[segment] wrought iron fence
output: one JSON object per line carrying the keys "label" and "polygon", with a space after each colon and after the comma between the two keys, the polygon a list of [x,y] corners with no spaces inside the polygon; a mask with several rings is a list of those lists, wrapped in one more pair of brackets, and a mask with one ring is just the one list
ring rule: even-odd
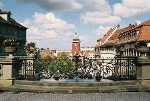
{"label": "wrought iron fence", "polygon": [[114,80],[135,80],[136,78],[137,68],[136,64],[137,62],[137,58],[139,57],[116,57],[116,65],[115,69]]}
{"label": "wrought iron fence", "polygon": [[19,65],[18,79],[23,80],[40,80],[39,74],[35,67],[34,60],[35,62],[35,58],[29,58],[31,59],[27,58],[25,58],[19,59],[18,57],[17,62],[18,67]]}
{"label": "wrought iron fence", "polygon": [[136,76],[137,68],[136,64],[137,62],[137,57],[116,57],[113,59],[99,59],[101,62],[100,69],[102,78],[105,78],[115,80],[136,80]]}
{"label": "wrought iron fence", "polygon": [[[113,80],[136,80],[137,65],[136,67],[137,59],[139,57],[116,57],[113,59],[98,59],[93,61],[100,61],[99,68],[100,73],[103,79],[104,78],[105,78]],[[35,62],[35,58],[29,58],[31,59],[27,58],[18,58],[17,61],[19,68],[18,79],[25,80],[40,80],[40,73],[36,70],[34,62]],[[94,64],[94,69],[96,69]]]}

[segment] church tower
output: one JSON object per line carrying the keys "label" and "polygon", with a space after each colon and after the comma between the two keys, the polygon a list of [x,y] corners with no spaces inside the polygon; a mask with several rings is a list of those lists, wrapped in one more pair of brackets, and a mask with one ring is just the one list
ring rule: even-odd
{"label": "church tower", "polygon": [[72,41],[72,56],[76,54],[76,52],[79,56],[80,52],[80,40],[78,36],[77,37],[77,33],[76,31],[75,36]]}

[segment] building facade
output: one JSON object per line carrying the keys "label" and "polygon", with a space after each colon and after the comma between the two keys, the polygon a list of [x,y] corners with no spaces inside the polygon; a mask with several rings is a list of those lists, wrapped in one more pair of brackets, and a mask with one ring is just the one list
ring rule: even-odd
{"label": "building facade", "polygon": [[22,56],[26,55],[26,53],[24,49],[24,46],[26,42],[26,30],[28,29],[16,21],[12,18],[11,17],[11,12],[9,11],[4,11],[0,10],[0,56],[6,56],[9,54],[5,52],[4,49],[3,41],[6,39],[12,39],[16,40],[18,44],[17,47],[17,51],[13,54],[16,55]]}
{"label": "building facade", "polygon": [[[147,44],[150,43],[150,20],[146,20],[148,21],[143,22],[140,24],[128,25],[131,27],[121,32],[118,37],[118,41],[116,42],[116,46],[118,49],[122,48],[123,50],[123,56],[140,56],[140,52],[139,54],[138,49],[140,47],[140,43],[141,45],[145,45],[147,48]],[[149,54],[144,54],[147,55]]]}
{"label": "building facade", "polygon": [[83,46],[85,47],[81,47],[81,52],[84,57],[90,59],[95,59],[95,55],[94,48],[93,46],[89,47],[87,46]]}
{"label": "building facade", "polygon": [[97,54],[95,54],[97,59],[113,59],[116,53],[115,52],[114,45],[116,41],[117,37],[116,33],[117,31],[120,27],[119,25],[115,26],[114,28],[110,28],[106,34],[101,38],[97,40],[97,43],[95,47],[95,53]]}
{"label": "building facade", "polygon": [[[119,27],[115,30],[110,29],[103,37],[97,40],[97,43],[95,47],[95,51],[97,54],[98,52],[97,57],[100,57],[102,59],[110,59],[114,57],[115,55],[130,56],[140,56],[140,54],[137,49],[138,49],[139,45],[138,44],[146,45],[150,43],[150,20],[146,20],[148,21],[143,22],[140,24],[130,24],[126,27],[122,28]],[[113,33],[113,35],[110,34]],[[149,54],[144,54],[147,55]]]}

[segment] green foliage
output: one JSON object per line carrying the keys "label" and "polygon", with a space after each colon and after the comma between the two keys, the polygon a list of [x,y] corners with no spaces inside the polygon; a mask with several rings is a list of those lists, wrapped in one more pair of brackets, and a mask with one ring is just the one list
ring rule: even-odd
{"label": "green foliage", "polygon": [[54,60],[52,58],[48,56],[42,59],[39,55],[35,61],[35,68],[39,71],[43,71],[43,70],[47,71],[48,66],[51,62],[52,61]]}
{"label": "green foliage", "polygon": [[[53,66],[55,69],[57,68],[57,70],[56,71],[59,70],[60,74],[66,74],[66,73],[69,73],[72,72],[75,69],[75,66],[71,59],[65,53],[63,53],[55,60],[55,65]],[[54,66],[55,66],[55,67]]]}
{"label": "green foliage", "polygon": [[59,73],[61,74],[65,74],[70,73],[75,70],[75,63],[73,63],[71,59],[64,53],[63,53],[56,59],[52,59],[52,58],[48,56],[42,59],[41,57],[37,57],[35,64],[38,69],[38,70],[43,71],[41,70],[50,71],[48,72],[52,75],[55,74],[59,69]]}
{"label": "green foliage", "polygon": [[29,48],[30,46],[35,47],[36,43],[35,45],[35,42],[29,42],[31,43],[27,43],[26,47]]}

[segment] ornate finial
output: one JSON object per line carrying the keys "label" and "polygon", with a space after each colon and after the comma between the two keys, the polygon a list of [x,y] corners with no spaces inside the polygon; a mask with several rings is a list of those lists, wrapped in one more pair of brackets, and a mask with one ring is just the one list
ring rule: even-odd
{"label": "ornate finial", "polygon": [[79,38],[77,34],[77,32],[75,32],[74,38],[79,39]]}

